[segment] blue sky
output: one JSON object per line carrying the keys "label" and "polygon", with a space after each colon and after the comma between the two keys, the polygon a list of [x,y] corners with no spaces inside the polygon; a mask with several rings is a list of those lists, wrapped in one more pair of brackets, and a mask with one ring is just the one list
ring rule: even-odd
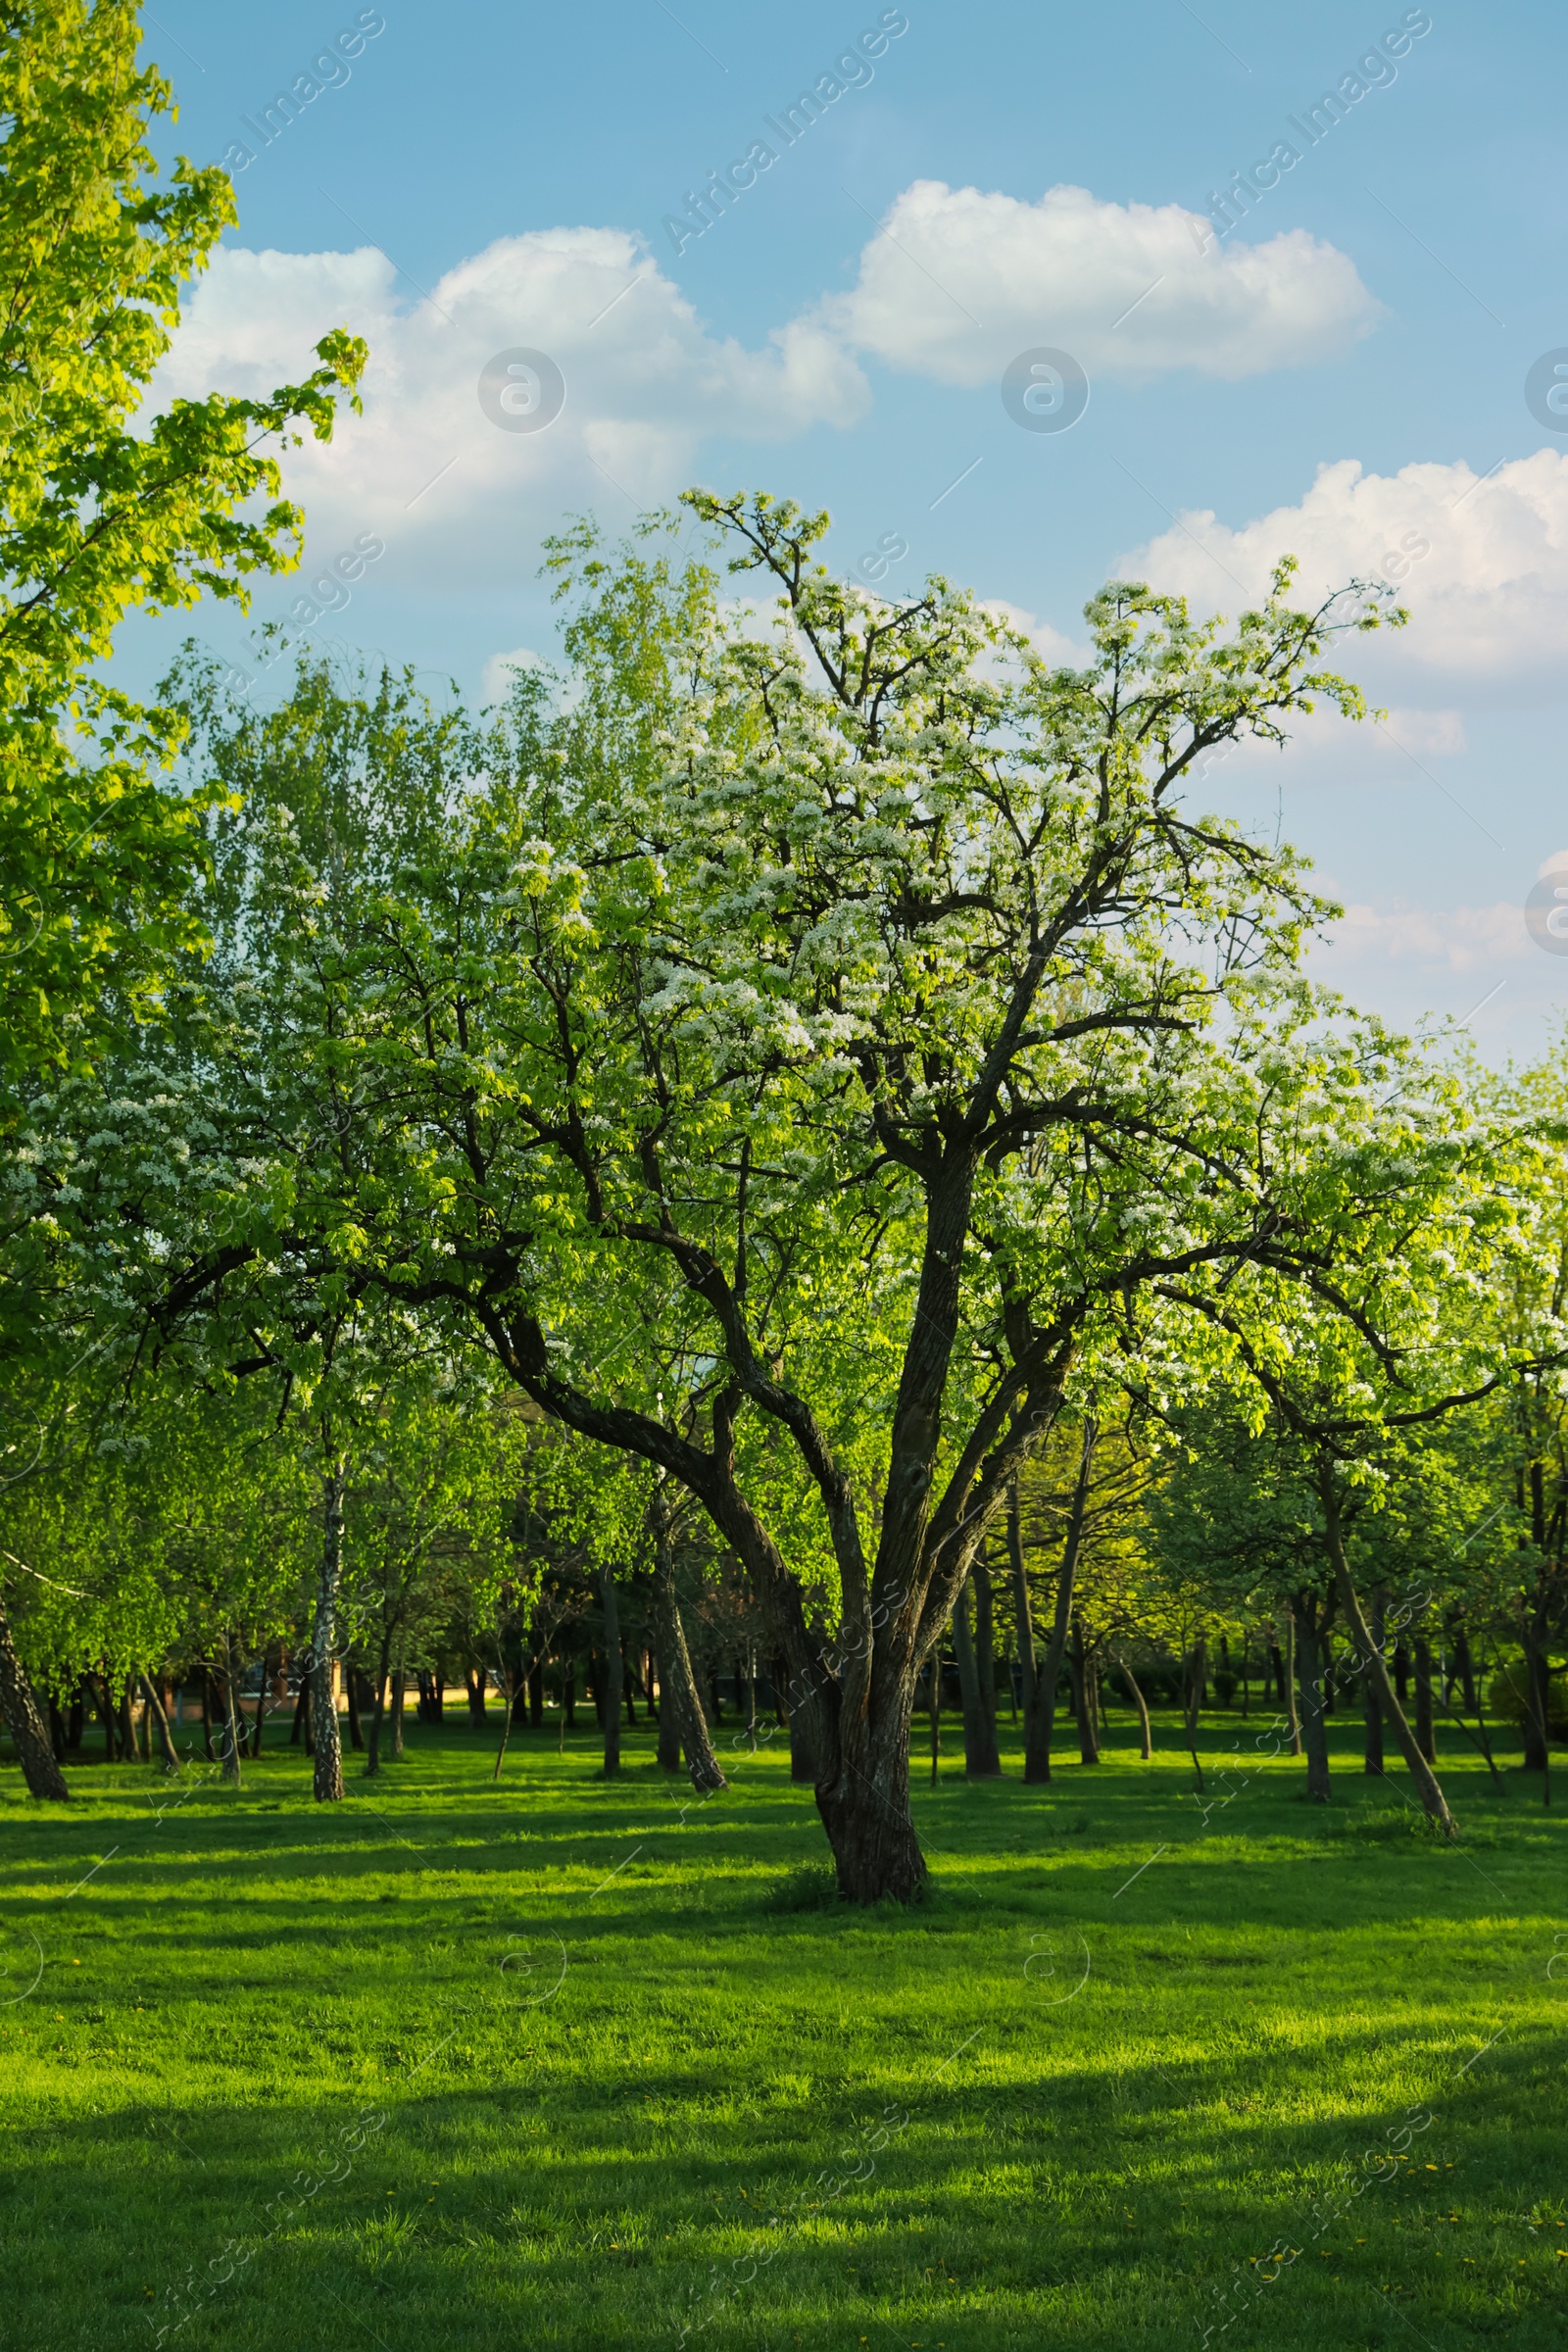
{"label": "blue sky", "polygon": [[[1568,849],[1561,654],[1568,623],[1568,428],[1524,396],[1531,365],[1568,343],[1560,120],[1568,21],[1545,6],[1293,7],[1139,0],[1121,8],[757,6],[629,0],[592,12],[285,6],[228,13],[164,0],[145,36],[182,103],[169,149],[235,163],[241,220],[195,298],[166,379],[171,389],[262,388],[302,368],[314,337],[345,320],[372,341],[366,417],[294,468],[311,525],[304,579],[262,589],[257,615],[275,615],[357,545],[382,547],[313,633],[412,662],[478,697],[506,654],[549,650],[554,622],[537,572],[541,535],[585,506],[613,530],[691,480],[771,488],[831,509],[839,564],[906,543],[883,581],[896,594],[935,568],[1015,608],[1050,650],[1074,643],[1083,600],[1112,571],[1133,571],[1232,612],[1288,547],[1313,587],[1392,566],[1414,618],[1397,640],[1354,640],[1346,659],[1391,714],[1384,730],[1310,726],[1286,756],[1240,755],[1210,779],[1218,803],[1306,847],[1349,914],[1317,957],[1324,976],[1401,1020],[1468,1013],[1487,1053],[1539,1054],[1554,1034],[1568,964],[1530,942],[1522,904],[1544,863]],[[1088,408],[1069,431],[1021,430],[1001,397],[1006,363],[1040,348],[1067,352],[1088,375]],[[543,431],[498,430],[478,399],[484,363],[520,348],[560,368],[564,405]],[[1238,171],[1251,178],[1249,214],[1216,237],[1205,217]],[[698,235],[686,201],[715,172],[730,178],[728,203]],[[171,637],[162,625],[131,633],[122,660],[144,671]],[[820,113],[788,143],[776,125],[802,91],[817,91]],[[225,613],[197,624],[226,654],[243,638]]]}

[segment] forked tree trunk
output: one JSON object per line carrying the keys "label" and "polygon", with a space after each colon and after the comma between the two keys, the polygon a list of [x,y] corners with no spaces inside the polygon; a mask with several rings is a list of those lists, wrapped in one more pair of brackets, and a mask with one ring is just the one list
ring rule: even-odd
{"label": "forked tree trunk", "polygon": [[620,1771],[620,1704],[624,1670],[618,1617],[618,1599],[612,1567],[605,1565],[601,1580],[604,1639],[602,1665],[595,1675],[595,1693],[600,1706],[604,1744],[603,1776],[608,1779]]}
{"label": "forked tree trunk", "polygon": [[1319,1492],[1323,1505],[1327,1540],[1339,1603],[1364,1672],[1375,1682],[1386,1718],[1396,1739],[1427,1814],[1446,1838],[1457,1835],[1443,1790],[1397,1701],[1381,1649],[1373,1640],[1352,1584],[1344,1548],[1332,1466],[1325,1460],[1319,1467]]}
{"label": "forked tree trunk", "polygon": [[69,1800],[71,1792],[54,1752],[37,1699],[17,1652],[4,1607],[0,1600],[0,1704],[28,1790],[33,1796],[52,1801]]}
{"label": "forked tree trunk", "polygon": [[967,1584],[959,1595],[952,1622],[963,1715],[966,1779],[1002,1777],[994,1722],[988,1718],[980,1686],[978,1658],[969,1624],[970,1588]]}
{"label": "forked tree trunk", "polygon": [[312,1658],[314,1794],[317,1801],[341,1801],[344,1794],[339,1728],[332,1683],[332,1655],[335,1643],[335,1612],[341,1577],[345,1475],[342,1460],[333,1460],[323,1480],[322,1546],[313,1632]]}
{"label": "forked tree trunk", "polygon": [[706,1792],[724,1788],[726,1782],[713,1753],[690,1659],[675,1590],[673,1556],[667,1513],[662,1496],[656,1491],[651,1513],[656,1552],[656,1582],[661,1627],[661,1656],[668,1677],[668,1699],[694,1787]]}

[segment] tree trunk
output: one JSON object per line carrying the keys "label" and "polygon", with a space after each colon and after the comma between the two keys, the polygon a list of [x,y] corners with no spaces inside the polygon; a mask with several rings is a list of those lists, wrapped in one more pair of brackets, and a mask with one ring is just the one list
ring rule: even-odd
{"label": "tree trunk", "polygon": [[360,1710],[357,1673],[352,1663],[345,1659],[343,1671],[346,1695],[350,1744],[355,1751],[363,1751],[365,1743]]}
{"label": "tree trunk", "polygon": [[1270,1641],[1268,1644],[1268,1658],[1274,1680],[1277,1701],[1282,1708],[1288,1705],[1290,1694],[1285,1659],[1282,1650],[1276,1642]]}
{"label": "tree trunk", "polygon": [[535,1654],[527,1676],[527,1702],[528,1722],[530,1730],[541,1730],[543,1726],[544,1704],[544,1656],[542,1646]]}
{"label": "tree trunk", "polygon": [[[1364,1771],[1368,1776],[1382,1777],[1385,1769],[1383,1717],[1377,1691],[1370,1675],[1362,1674],[1362,1689],[1364,1723]],[[1381,1587],[1373,1594],[1372,1637],[1381,1654],[1384,1644],[1385,1611],[1386,1593]]]}
{"label": "tree trunk", "polygon": [[1069,1662],[1074,1708],[1080,1744],[1080,1760],[1085,1765],[1097,1765],[1100,1761],[1091,1680],[1094,1669],[1085,1645],[1080,1622],[1075,1617],[1072,1624]]}
{"label": "tree trunk", "polygon": [[1186,1694],[1185,1723],[1188,1748],[1194,1764],[1198,1792],[1202,1793],[1205,1786],[1198,1748],[1200,1716],[1205,1685],[1206,1638],[1200,1633],[1195,1640],[1190,1658],[1188,1690]]}
{"label": "tree trunk", "polygon": [[962,1705],[965,1751],[965,1774],[968,1779],[1002,1777],[993,1720],[988,1718],[981,1690],[977,1650],[971,1636],[968,1616],[970,1589],[968,1584],[959,1593],[952,1622]]}
{"label": "tree trunk", "polygon": [[1300,1733],[1306,1760],[1306,1795],[1311,1801],[1328,1803],[1331,1796],[1330,1769],[1323,1698],[1322,1665],[1316,1605],[1307,1599],[1293,1607],[1298,1677]]}
{"label": "tree trunk", "polygon": [[1373,1641],[1352,1584],[1343,1544],[1332,1467],[1326,1460],[1319,1467],[1319,1492],[1323,1505],[1328,1545],[1339,1602],[1364,1671],[1376,1682],[1385,1716],[1397,1740],[1428,1816],[1447,1838],[1457,1835],[1443,1790],[1409,1725],[1395,1693],[1381,1650]]}
{"label": "tree trunk", "polygon": [[344,1794],[338,1719],[332,1684],[332,1655],[335,1644],[335,1613],[341,1576],[345,1473],[341,1459],[333,1459],[322,1481],[322,1544],[312,1642],[314,1793],[316,1801],[341,1801]]}
{"label": "tree trunk", "polygon": [[3,1602],[0,1598],[0,1707],[30,1795],[52,1801],[69,1800],[71,1792],[52,1746],[33,1689],[17,1652]]}
{"label": "tree trunk", "polygon": [[1282,1702],[1286,1707],[1292,1756],[1299,1757],[1303,1751],[1298,1697],[1297,1641],[1295,1610],[1288,1604],[1286,1608],[1286,1676]]}
{"label": "tree trunk", "polygon": [[262,1654],[262,1669],[256,1703],[249,1736],[249,1752],[253,1758],[259,1758],[262,1751],[262,1738],[270,1681],[268,1669],[270,1645]]}
{"label": "tree trunk", "polygon": [[1415,1636],[1414,1646],[1416,1690],[1416,1742],[1427,1764],[1436,1765],[1432,1677],[1433,1666],[1431,1650],[1426,1635],[1423,1631]]}
{"label": "tree trunk", "polygon": [[[1058,1680],[1066,1647],[1097,1429],[1093,1420],[1084,1422],[1080,1461],[1057,1582],[1053,1629],[1044,1660],[1035,1673],[1033,1722],[1026,1707],[1025,1782],[1048,1782]],[[1031,1638],[1015,1481],[1009,1506],[1009,1540],[1013,1544],[1015,1580],[1020,1583],[1023,1613],[1021,1625]]]}
{"label": "tree trunk", "polygon": [[1111,1654],[1132,1698],[1138,1717],[1140,1729],[1142,1761],[1152,1760],[1152,1752],[1151,1719],[1146,1699],[1128,1662],[1120,1651],[1116,1649]]}
{"label": "tree trunk", "polygon": [[118,1726],[122,1759],[134,1762],[140,1759],[132,1703],[133,1682],[128,1678],[122,1688],[119,1703]]}
{"label": "tree trunk", "polygon": [[294,1746],[306,1739],[306,1721],[310,1687],[308,1667],[301,1679],[292,1719],[289,1743]]}
{"label": "tree trunk", "polygon": [[405,1667],[400,1664],[391,1676],[391,1702],[390,1707],[391,1739],[389,1754],[395,1759],[402,1759],[405,1754],[404,1735],[407,1674]]}
{"label": "tree trunk", "polygon": [[706,1791],[718,1790],[727,1785],[712,1751],[688,1650],[675,1591],[673,1557],[667,1514],[662,1494],[656,1490],[651,1515],[656,1548],[656,1588],[660,1614],[662,1662],[668,1678],[667,1696],[694,1788]]}
{"label": "tree trunk", "polygon": [[[997,1709],[994,1596],[990,1567],[983,1554],[977,1554],[971,1573],[970,1582],[975,1603],[973,1637],[981,1716],[986,1727],[993,1754],[997,1754]],[[994,1769],[1000,1774],[1000,1757]]]}
{"label": "tree trunk", "polygon": [[604,1648],[602,1670],[595,1676],[596,1697],[600,1697],[604,1743],[603,1777],[610,1779],[620,1772],[620,1706],[624,1670],[618,1616],[618,1599],[612,1568],[606,1564],[601,1579]]}
{"label": "tree trunk", "polygon": [[144,1675],[140,1679],[149,1715],[157,1734],[165,1771],[169,1773],[178,1773],[179,1760],[169,1723],[167,1712],[152,1681]]}
{"label": "tree trunk", "polygon": [[[877,1732],[867,1726],[853,1755],[843,1754],[839,1771],[831,1780],[817,1785],[816,1800],[835,1859],[839,1891],[847,1901],[869,1904],[889,1896],[905,1904],[920,1900],[927,1885],[927,1872],[909,1811],[908,1752],[911,1690],[905,1704],[894,1704]],[[805,1711],[796,1706],[792,1718]]]}
{"label": "tree trunk", "polygon": [[658,1677],[659,1690],[657,1759],[659,1767],[667,1773],[676,1774],[681,1768],[679,1722],[672,1696],[672,1680],[662,1648],[659,1654]]}
{"label": "tree trunk", "polygon": [[373,1684],[371,1719],[367,1751],[366,1777],[375,1777],[380,1769],[380,1743],[385,1718],[385,1707],[388,1678],[388,1650],[384,1645]]}
{"label": "tree trunk", "polygon": [[1027,1785],[1050,1782],[1050,1731],[1044,1726],[1041,1706],[1040,1672],[1035,1647],[1032,1611],[1021,1533],[1021,1508],[1016,1474],[1008,1486],[1007,1534],[1019,1652],[1019,1668],[1024,1719],[1024,1780]]}
{"label": "tree trunk", "polygon": [[486,1723],[486,1698],[487,1671],[482,1668],[476,1670],[470,1667],[466,1669],[465,1682],[470,1722],[475,1728],[483,1729]]}
{"label": "tree trunk", "polygon": [[1394,1657],[1394,1672],[1396,1694],[1401,1704],[1405,1703],[1408,1693],[1408,1649],[1400,1638],[1396,1642]]}
{"label": "tree trunk", "polygon": [[223,1682],[225,1714],[225,1728],[222,1778],[239,1788],[242,1781],[240,1738],[232,1645],[225,1630],[224,1638],[225,1667]]}
{"label": "tree trunk", "polygon": [[1465,1626],[1456,1623],[1452,1632],[1452,1653],[1455,1672],[1460,1684],[1465,1715],[1481,1716],[1474,1666]]}

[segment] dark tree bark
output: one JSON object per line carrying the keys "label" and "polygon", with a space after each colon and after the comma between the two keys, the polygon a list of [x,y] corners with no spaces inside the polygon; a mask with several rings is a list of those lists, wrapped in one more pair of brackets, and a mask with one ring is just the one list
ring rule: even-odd
{"label": "dark tree bark", "polygon": [[1290,1696],[1285,1658],[1278,1643],[1272,1641],[1268,1643],[1268,1657],[1274,1680],[1277,1702],[1282,1707],[1287,1706]]}
{"label": "dark tree bark", "polygon": [[1194,1765],[1198,1791],[1202,1792],[1205,1785],[1198,1748],[1200,1717],[1205,1686],[1206,1638],[1200,1633],[1194,1642],[1189,1661],[1185,1710],[1186,1743]]}
{"label": "dark tree bark", "polygon": [[336,1607],[341,1577],[345,1477],[343,1460],[333,1457],[322,1483],[322,1543],[312,1641],[314,1799],[318,1801],[340,1802],[344,1793],[339,1728],[332,1683],[332,1664],[336,1628]]}
{"label": "dark tree bark", "polygon": [[1466,1630],[1462,1623],[1456,1623],[1452,1630],[1452,1654],[1455,1673],[1460,1683],[1465,1715],[1480,1716],[1481,1711],[1478,1696],[1474,1665]]}
{"label": "dark tree bark", "polygon": [[347,1703],[348,1724],[351,1748],[363,1752],[365,1744],[361,1717],[357,1671],[349,1661],[344,1662],[343,1675]]}
{"label": "dark tree bark", "polygon": [[[1383,1721],[1379,1697],[1371,1676],[1364,1674],[1361,1678],[1364,1721],[1364,1771],[1368,1776],[1383,1777],[1385,1768]],[[1386,1595],[1381,1588],[1374,1592],[1370,1633],[1381,1653],[1384,1643]]]}
{"label": "dark tree bark", "polygon": [[712,1750],[688,1649],[675,1589],[673,1551],[668,1515],[662,1495],[656,1491],[651,1510],[656,1555],[656,1586],[660,1619],[662,1664],[667,1673],[670,1707],[694,1788],[712,1792],[727,1786]]}
{"label": "dark tree bark", "polygon": [[470,1724],[479,1729],[484,1728],[487,1719],[486,1706],[487,1674],[485,1670],[468,1667],[465,1675],[466,1689]]}
{"label": "dark tree bark", "polygon": [[994,1593],[990,1567],[984,1552],[976,1554],[969,1581],[974,1598],[973,1640],[981,1713],[994,1750],[997,1744],[997,1711]]}
{"label": "dark tree bark", "polygon": [[657,1724],[658,1735],[656,1755],[659,1767],[667,1773],[678,1774],[681,1768],[681,1743],[677,1713],[671,1694],[671,1678],[661,1649],[658,1668],[659,1701]]}
{"label": "dark tree bark", "polygon": [[1335,1678],[1335,1665],[1331,1636],[1325,1631],[1321,1636],[1321,1667],[1324,1714],[1331,1716],[1337,1712],[1337,1695]]}
{"label": "dark tree bark", "polygon": [[1433,1692],[1433,1665],[1431,1647],[1423,1631],[1415,1636],[1414,1645],[1416,1693],[1416,1715],[1415,1738],[1422,1756],[1428,1764],[1435,1765],[1436,1761]]}
{"label": "dark tree bark", "polygon": [[1128,1662],[1119,1649],[1111,1653],[1131,1697],[1139,1719],[1142,1760],[1152,1760],[1152,1752],[1151,1719],[1146,1699]]}
{"label": "dark tree bark", "polygon": [[1394,1674],[1396,1694],[1402,1706],[1408,1695],[1409,1653],[1404,1641],[1400,1639],[1396,1642],[1394,1656]]}
{"label": "dark tree bark", "polygon": [[48,1702],[50,1743],[57,1762],[62,1761],[68,1749],[67,1726],[58,1704],[51,1695]]}
{"label": "dark tree bark", "polygon": [[400,1664],[391,1675],[391,1698],[389,1712],[391,1731],[389,1753],[392,1758],[401,1759],[406,1754],[404,1738],[407,1675],[405,1666]]}
{"label": "dark tree bark", "polygon": [[1285,1609],[1286,1647],[1285,1662],[1287,1669],[1282,1702],[1286,1707],[1292,1756],[1299,1757],[1303,1751],[1298,1694],[1297,1642],[1295,1609],[1288,1603]]}
{"label": "dark tree bark", "polygon": [[1306,1793],[1310,1801],[1329,1802],[1332,1794],[1323,1693],[1322,1630],[1329,1612],[1314,1594],[1302,1591],[1294,1597],[1292,1605],[1297,1662],[1300,1733],[1306,1760]]}
{"label": "dark tree bark", "polygon": [[612,1567],[607,1565],[602,1569],[601,1586],[604,1642],[602,1676],[596,1672],[596,1695],[602,1696],[601,1713],[604,1741],[603,1776],[608,1779],[620,1772],[620,1705],[623,1678],[623,1661],[618,1613],[618,1598]]}
{"label": "dark tree bark", "polygon": [[1081,1762],[1085,1765],[1098,1765],[1101,1760],[1092,1684],[1093,1664],[1085,1645],[1080,1619],[1075,1616],[1072,1623],[1069,1661],[1074,1709],[1079,1739]]}
{"label": "dark tree bark", "polygon": [[959,1593],[952,1624],[963,1713],[966,1779],[1002,1777],[994,1721],[987,1711],[981,1688],[977,1649],[969,1626],[970,1587]]}
{"label": "dark tree bark", "polygon": [[[1067,1642],[1097,1429],[1092,1420],[1084,1424],[1080,1460],[1056,1586],[1053,1629],[1042,1662],[1034,1666],[1032,1694],[1028,1672],[1025,1677],[1025,1782],[1039,1784],[1051,1780],[1051,1756],[1057,1688]],[[1023,1556],[1016,1480],[1008,1499],[1008,1535],[1019,1611],[1021,1654],[1028,1657],[1033,1648],[1032,1624]]]}
{"label": "dark tree bark", "polygon": [[118,1709],[118,1733],[122,1759],[132,1762],[138,1761],[138,1742],[132,1702],[133,1681],[128,1678],[122,1689]]}
{"label": "dark tree bark", "polygon": [[307,1722],[309,1695],[309,1673],[308,1668],[299,1685],[290,1730],[290,1745],[299,1744],[304,1739],[308,1746]]}
{"label": "dark tree bark", "polygon": [[1394,1732],[1428,1816],[1447,1838],[1457,1835],[1443,1790],[1408,1723],[1393,1688],[1381,1648],[1374,1642],[1356,1595],[1344,1548],[1332,1463],[1325,1459],[1319,1463],[1318,1483],[1337,1597],[1363,1670],[1376,1684],[1385,1718]]}
{"label": "dark tree bark", "polygon": [[34,1691],[17,1652],[4,1605],[0,1598],[0,1710],[10,1735],[30,1795],[51,1801],[67,1801],[71,1793],[61,1767],[56,1758]]}
{"label": "dark tree bark", "polygon": [[384,1644],[372,1686],[371,1719],[367,1749],[366,1777],[375,1777],[380,1771],[380,1744],[385,1719],[388,1679],[388,1660],[387,1649]]}
{"label": "dark tree bark", "polygon": [[542,1646],[535,1655],[527,1677],[527,1708],[529,1728],[536,1731],[543,1729],[544,1707],[544,1656]]}

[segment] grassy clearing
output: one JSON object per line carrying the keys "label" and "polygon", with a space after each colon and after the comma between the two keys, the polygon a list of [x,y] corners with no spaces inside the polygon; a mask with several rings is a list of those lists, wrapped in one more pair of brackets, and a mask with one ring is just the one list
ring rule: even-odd
{"label": "grassy clearing", "polygon": [[[516,1739],[497,1788],[491,1737],[412,1729],[409,1757],[334,1809],[312,1807],[299,1752],[272,1749],[236,1794],[213,1779],[180,1798],[148,1770],[80,1767],[63,1819],[3,1786],[6,2332],[25,2347],[184,2346],[581,2347],[859,2347],[989,2352],[1046,2346],[1559,2347],[1568,2298],[1568,2216],[1560,2155],[1568,1984],[1565,1830],[1517,1772],[1499,1796],[1462,1764],[1446,1779],[1466,1841],[1446,1851],[1411,1830],[1401,1775],[1368,1793],[1346,1724],[1338,1804],[1308,1810],[1288,1759],[1260,1765],[1205,1822],[1169,1723],[1152,1768],[1117,1731],[1098,1770],[1066,1764],[1049,1791],[948,1778],[916,1799],[937,1886],[921,1910],[851,1914],[825,1894],[815,1813],[776,1750],[739,1757],[732,1791],[702,1806],[658,1774],[639,1732],[621,1784],[596,1782],[592,1740]],[[1236,1767],[1234,1716],[1208,1723],[1206,1768]]]}

